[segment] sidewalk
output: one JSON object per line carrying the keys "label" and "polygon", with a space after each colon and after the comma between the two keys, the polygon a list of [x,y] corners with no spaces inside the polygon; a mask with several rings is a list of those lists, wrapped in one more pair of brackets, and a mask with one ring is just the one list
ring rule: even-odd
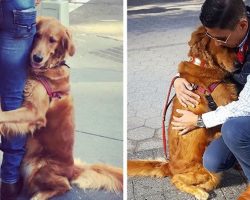
{"label": "sidewalk", "polygon": [[[160,0],[155,1],[151,0],[143,1],[135,0],[133,1],[128,1],[128,101],[128,159],[153,159],[163,157],[162,141],[161,136],[161,116],[163,107],[171,79],[176,73],[179,62],[187,59],[188,48],[187,43],[190,38],[191,34],[199,24],[198,17],[203,0],[188,0],[184,1],[172,0],[168,1]],[[128,200],[193,200],[195,198],[176,189],[170,182],[169,178],[160,179],[152,178],[143,178],[129,178],[128,183]],[[219,188],[213,191],[210,196],[210,199],[217,200],[234,200],[244,190],[246,186],[244,178],[238,171],[230,170],[225,173]]]}
{"label": "sidewalk", "polygon": [[123,61],[122,57],[123,53],[122,28],[122,2],[113,3],[112,0],[106,1],[92,0],[78,8],[70,13],[70,28],[72,32],[77,51],[75,56],[68,62],[71,67],[71,75],[72,89],[75,103],[76,121],[76,129],[77,133],[75,153],[87,162],[103,162],[122,167],[123,126],[122,97],[123,92],[122,87]]}
{"label": "sidewalk", "polygon": [[[80,158],[83,161],[89,163],[104,163],[113,165],[119,167],[123,167],[123,110],[123,86],[122,82],[123,66],[123,61],[122,57],[123,53],[122,26],[122,1],[116,1],[108,0],[104,1],[92,0],[84,4],[74,3],[70,3],[70,27],[76,47],[76,55],[66,61],[71,68],[71,87],[74,99],[75,109],[76,133],[74,154],[76,158]],[[71,191],[60,197],[52,198],[56,200],[75,200],[79,199],[90,200],[122,200],[122,193],[116,194],[103,191],[80,190],[74,187]],[[27,198],[22,196],[18,200],[27,200]]]}

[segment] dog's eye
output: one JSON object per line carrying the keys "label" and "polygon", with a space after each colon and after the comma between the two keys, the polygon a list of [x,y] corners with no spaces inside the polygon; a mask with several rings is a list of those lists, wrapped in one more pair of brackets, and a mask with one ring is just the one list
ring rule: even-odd
{"label": "dog's eye", "polygon": [[55,43],[57,41],[52,37],[50,37],[49,40],[50,43]]}

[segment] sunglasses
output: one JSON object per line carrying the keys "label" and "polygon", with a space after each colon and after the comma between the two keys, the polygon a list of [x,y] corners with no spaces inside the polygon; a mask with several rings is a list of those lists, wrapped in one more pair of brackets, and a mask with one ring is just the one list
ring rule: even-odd
{"label": "sunglasses", "polygon": [[215,37],[211,36],[207,31],[206,34],[209,38],[210,38],[218,42],[219,43],[226,44],[228,41],[231,35],[231,33],[226,37]]}

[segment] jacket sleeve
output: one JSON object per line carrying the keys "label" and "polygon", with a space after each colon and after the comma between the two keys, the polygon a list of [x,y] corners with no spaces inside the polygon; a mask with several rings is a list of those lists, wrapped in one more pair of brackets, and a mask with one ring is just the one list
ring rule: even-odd
{"label": "jacket sleeve", "polygon": [[202,118],[206,127],[208,128],[213,127],[217,125],[219,125],[223,123],[230,118],[234,117],[245,116],[250,116],[250,76],[247,76],[247,81],[242,91],[240,92],[239,97],[237,101],[234,101],[224,106],[219,107],[214,111],[209,112],[202,115]]}

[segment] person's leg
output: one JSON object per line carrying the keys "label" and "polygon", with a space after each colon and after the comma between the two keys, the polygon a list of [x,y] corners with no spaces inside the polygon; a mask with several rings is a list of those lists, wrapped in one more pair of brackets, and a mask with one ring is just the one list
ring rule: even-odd
{"label": "person's leg", "polygon": [[217,173],[220,172],[224,171],[233,167],[236,161],[236,159],[232,153],[226,145],[223,140],[221,136],[220,138],[216,139],[217,140],[212,141],[206,149],[203,156],[203,165],[208,171]]}
{"label": "person's leg", "polygon": [[[28,55],[24,55],[20,56],[20,54],[27,54],[27,47],[30,47],[31,45],[30,39],[25,41],[15,41],[19,46],[21,48],[16,48],[10,55],[14,54],[11,58],[11,62],[1,62],[5,59],[0,59],[0,66],[3,66],[3,64],[8,64],[6,65],[14,70],[15,64],[17,68],[20,67],[20,69],[16,69],[12,76],[8,75],[8,76],[1,79],[0,84],[2,84],[1,91],[1,106],[3,111],[12,110],[18,108],[22,105],[23,99],[23,88],[25,84],[26,74],[26,69],[22,66],[27,66],[27,62],[22,61],[23,57],[28,57]],[[1,149],[3,152],[3,159],[1,167],[1,180],[2,184],[1,191],[1,196],[5,190],[5,194],[10,193],[9,190],[14,192],[14,188],[10,185],[18,182],[20,175],[20,165],[25,152],[26,136],[17,136],[10,137],[1,137]],[[4,50],[0,46],[0,52],[1,56],[6,55]],[[7,80],[9,76],[15,80]],[[5,185],[6,186],[11,189],[5,189]],[[3,195],[1,199],[5,199]],[[3,72],[1,68],[0,73]],[[17,49],[20,52],[16,52]],[[19,72],[18,76],[16,72]],[[8,53],[10,50],[8,48]],[[14,63],[17,62],[18,64]],[[0,41],[1,44],[1,38]],[[12,44],[12,42],[9,43]]]}
{"label": "person's leg", "polygon": [[[236,158],[241,166],[243,171],[247,178],[249,184],[250,182],[250,122],[250,116],[246,116],[248,117],[239,117],[230,119],[223,124],[222,129],[222,136],[225,143]],[[239,199],[245,199],[245,195],[249,200],[250,198],[250,185],[243,194],[242,193]]]}
{"label": "person's leg", "polygon": [[[4,12],[0,16],[6,16],[0,22],[0,82],[1,104],[3,110],[6,111],[15,109],[21,106],[23,101],[23,90],[27,75],[27,69],[29,65],[29,56],[35,31],[35,19],[34,0],[29,0],[25,1],[21,0],[15,0],[11,1],[7,0],[2,0],[0,3],[0,12]],[[12,186],[20,179],[20,165],[25,152],[26,136],[16,136],[7,138],[3,137],[0,139],[2,140],[1,149],[3,152],[3,159],[1,167],[1,179],[2,183],[1,192],[1,200],[13,198],[10,193],[15,192]]]}
{"label": "person's leg", "polygon": [[222,129],[222,136],[225,143],[236,158],[241,166],[249,182],[250,182],[250,122],[250,116],[248,117],[239,117],[230,119],[223,124]]}

